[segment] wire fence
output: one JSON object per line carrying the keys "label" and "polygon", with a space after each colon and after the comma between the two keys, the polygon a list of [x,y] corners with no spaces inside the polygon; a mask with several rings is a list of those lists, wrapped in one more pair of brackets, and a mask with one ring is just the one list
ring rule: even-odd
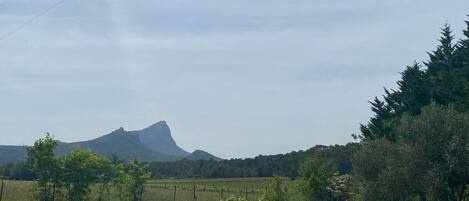
{"label": "wire fence", "polygon": [[[178,185],[156,184],[147,184],[145,187],[145,191],[147,195],[155,191],[163,195],[163,191],[172,191],[172,201],[181,200],[192,200],[194,201],[203,199],[199,199],[201,196],[206,197],[208,196],[214,199],[216,198],[218,200],[226,198],[230,196],[242,197],[248,200],[250,199],[254,199],[260,196],[267,188],[249,188],[247,187],[243,188],[241,187],[235,188],[223,186],[197,185]],[[177,199],[178,197],[183,195],[184,199]],[[192,199],[188,199],[188,194],[189,192]]]}
{"label": "wire fence", "polygon": [[[142,196],[144,201],[218,201],[223,200],[232,196],[243,198],[249,201],[257,201],[265,191],[269,190],[270,186],[262,184],[257,185],[242,183],[235,184],[202,184],[191,183],[189,184],[178,184],[151,182],[148,182],[144,187]],[[33,182],[23,181],[6,180],[1,182],[0,187],[0,201],[26,201],[31,200],[30,188],[33,186]],[[122,189],[121,191],[118,185],[110,188],[109,193],[104,200],[122,200]],[[98,200],[100,184],[91,186],[90,200]],[[292,185],[283,185],[284,190],[296,194]]]}
{"label": "wire fence", "polygon": [[[240,187],[208,185],[190,185],[192,184],[182,185],[161,184],[155,183],[148,183],[144,185],[143,194],[143,200],[146,201],[219,201],[232,196],[245,198],[247,200],[257,200],[267,188],[261,187],[257,188],[253,187]],[[30,189],[32,185],[32,182],[20,181],[15,181],[11,180],[5,181],[2,180],[0,187],[0,201],[8,201],[12,200],[17,201],[25,201],[30,200]],[[114,187],[110,189],[111,195],[108,200],[117,200],[121,193],[119,193],[117,187]],[[91,186],[91,200],[97,200],[98,185]]]}

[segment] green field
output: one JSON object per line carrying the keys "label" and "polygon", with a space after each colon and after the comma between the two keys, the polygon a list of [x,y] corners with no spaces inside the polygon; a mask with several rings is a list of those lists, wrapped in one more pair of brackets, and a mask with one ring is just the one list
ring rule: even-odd
{"label": "green field", "polygon": [[[271,178],[232,178],[228,179],[195,179],[173,180],[153,180],[148,182],[145,186],[144,194],[143,196],[145,201],[173,201],[175,197],[175,201],[190,201],[194,200],[194,188],[195,190],[195,200],[202,201],[218,201],[222,199],[231,196],[247,197],[248,199],[253,201],[258,199],[261,194],[269,185]],[[30,190],[33,183],[26,181],[5,181],[5,183],[2,201],[27,201],[31,200],[31,195]],[[300,195],[292,190],[296,184],[296,182],[285,179],[284,188],[288,188],[292,195],[292,200],[302,200]],[[119,201],[117,190],[115,188],[111,190],[111,196],[107,199]],[[92,187],[91,200],[97,200],[97,187]]]}

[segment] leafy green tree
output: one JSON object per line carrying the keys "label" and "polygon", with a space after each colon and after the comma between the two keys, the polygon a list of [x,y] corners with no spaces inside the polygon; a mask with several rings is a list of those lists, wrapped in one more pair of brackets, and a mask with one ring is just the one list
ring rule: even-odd
{"label": "leafy green tree", "polygon": [[97,173],[96,182],[100,184],[99,186],[98,195],[98,201],[102,201],[109,200],[110,198],[110,189],[112,185],[117,181],[120,176],[121,173],[119,164],[115,164],[110,160],[106,160],[108,159],[101,158],[97,164],[97,166],[95,170]]}
{"label": "leafy green tree", "polygon": [[430,182],[426,183],[426,188],[429,193],[429,197],[438,200],[450,200],[459,201],[464,199],[469,183],[469,114],[457,112],[453,106],[444,107],[436,104],[432,104],[424,108],[422,114],[414,118],[410,117],[403,118],[400,127],[397,129],[402,141],[412,147],[415,153],[414,159],[419,165],[418,170],[422,172],[426,172],[427,178]]}
{"label": "leafy green tree", "polygon": [[335,171],[334,165],[330,163],[319,160],[319,159],[314,158],[307,161],[299,168],[300,181],[299,190],[304,194],[308,201],[321,201],[332,200],[332,192],[330,189],[331,183],[331,179],[334,175]]}
{"label": "leafy green tree", "polygon": [[69,201],[79,201],[88,200],[90,191],[90,185],[98,181],[104,181],[106,182],[111,175],[106,175],[108,170],[101,172],[106,164],[111,164],[110,161],[94,153],[89,151],[84,151],[79,149],[75,149],[63,157],[64,168],[63,181],[66,189],[67,195]]}
{"label": "leafy green tree", "polygon": [[415,199],[420,200],[461,201],[467,199],[469,180],[469,114],[456,111],[453,106],[440,106],[435,103],[422,108],[421,114],[416,116],[405,115],[396,129],[397,141],[393,142],[383,139],[365,142],[363,149],[356,155],[353,164],[353,172],[359,186],[359,200],[404,200]]}
{"label": "leafy green tree", "polygon": [[407,145],[389,141],[382,139],[371,141],[366,143],[363,148],[355,157],[353,163],[353,173],[357,185],[354,192],[358,200],[370,201],[379,200],[387,201],[388,200],[405,200],[419,194],[420,187],[419,183],[422,177],[421,173],[414,170],[418,170],[414,167],[412,150]]}
{"label": "leafy green tree", "polygon": [[130,161],[129,162],[127,166],[127,175],[128,173],[127,188],[128,192],[132,201],[141,201],[143,196],[144,189],[144,185],[145,183],[150,177],[151,176],[148,170],[149,166],[146,164],[139,163],[138,159],[135,158]]}
{"label": "leafy green tree", "polygon": [[55,157],[54,152],[55,148],[57,147],[59,142],[52,137],[48,132],[45,137],[40,139],[36,141],[32,147],[27,148],[27,161],[32,170],[37,176],[37,187],[35,192],[36,194],[35,198],[40,200],[47,201],[54,199],[55,188],[59,182],[59,180],[57,176],[57,172],[60,172],[58,162]]}
{"label": "leafy green tree", "polygon": [[270,185],[270,189],[269,187],[265,192],[263,192],[259,201],[288,201],[289,199],[289,195],[286,189],[284,188],[282,188],[283,182],[282,177],[276,176],[274,176]]}

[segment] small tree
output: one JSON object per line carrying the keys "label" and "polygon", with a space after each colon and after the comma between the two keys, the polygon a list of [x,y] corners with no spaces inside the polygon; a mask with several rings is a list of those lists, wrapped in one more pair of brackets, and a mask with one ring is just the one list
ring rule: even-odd
{"label": "small tree", "polygon": [[278,176],[274,176],[274,177],[270,185],[270,188],[268,189],[264,192],[259,200],[260,201],[286,201],[290,198],[289,197],[287,190],[282,188],[282,184],[283,184],[282,178]]}
{"label": "small tree", "polygon": [[335,168],[333,164],[322,161],[318,159],[314,158],[303,163],[299,170],[300,180],[300,191],[304,194],[308,201],[319,201],[332,200],[332,193],[330,189],[331,182],[331,178],[333,177],[335,172]]}
{"label": "small tree", "polygon": [[138,159],[135,158],[130,161],[129,162],[127,168],[128,180],[127,189],[132,201],[141,201],[143,196],[144,186],[145,182],[150,178],[150,174],[148,170],[148,165],[139,163]]}
{"label": "small tree", "polygon": [[64,162],[64,168],[63,181],[66,187],[66,191],[68,196],[68,201],[82,201],[87,199],[90,192],[89,186],[93,183],[97,182],[100,178],[104,181],[108,180],[108,170],[103,171],[103,165],[108,166],[104,164],[112,164],[108,160],[103,158],[92,152],[88,151],[84,151],[79,149],[75,149],[63,158]]}
{"label": "small tree", "polygon": [[40,139],[36,141],[32,147],[27,148],[27,161],[31,168],[38,178],[36,183],[37,187],[35,190],[35,199],[46,201],[54,199],[55,190],[60,180],[58,176],[59,168],[58,162],[54,155],[54,151],[57,146],[59,142],[52,137],[48,132],[45,137]]}
{"label": "small tree", "polygon": [[110,188],[111,186],[114,182],[119,176],[120,172],[119,173],[120,166],[116,165],[109,160],[108,159],[100,158],[95,171],[97,172],[96,182],[100,183],[98,194],[98,201],[100,201],[109,200]]}

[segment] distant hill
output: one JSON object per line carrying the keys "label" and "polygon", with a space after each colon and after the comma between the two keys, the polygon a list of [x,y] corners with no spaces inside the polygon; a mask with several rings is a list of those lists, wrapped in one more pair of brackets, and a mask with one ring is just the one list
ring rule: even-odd
{"label": "distant hill", "polygon": [[[178,146],[172,137],[170,129],[165,121],[161,121],[144,129],[135,131],[126,131],[122,127],[110,133],[95,139],[87,141],[75,142],[69,143],[61,142],[56,150],[57,154],[61,155],[65,154],[75,148],[78,148],[92,151],[107,157],[116,156],[122,160],[127,160],[136,157],[143,161],[151,162],[160,161],[176,161],[184,159],[189,160],[222,160],[219,158],[202,150],[197,150],[192,153],[187,152]],[[0,145],[0,165],[10,162],[16,162],[23,161],[26,156],[26,146],[8,146]]]}
{"label": "distant hill", "polygon": [[184,159],[189,160],[210,160],[212,159],[216,161],[222,160],[222,159],[215,156],[209,153],[202,150],[196,150],[191,154],[184,157]]}

